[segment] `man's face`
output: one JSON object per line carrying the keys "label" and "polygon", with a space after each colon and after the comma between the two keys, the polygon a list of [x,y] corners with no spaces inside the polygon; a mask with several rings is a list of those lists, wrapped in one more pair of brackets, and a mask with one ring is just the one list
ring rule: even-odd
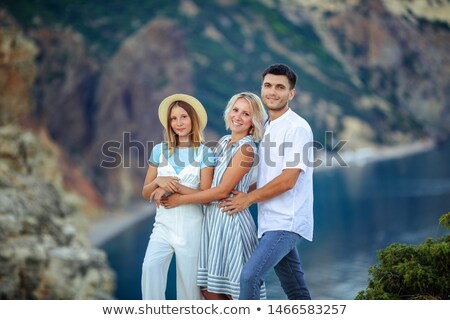
{"label": "man's face", "polygon": [[295,89],[290,89],[289,81],[287,77],[283,75],[279,75],[267,74],[263,80],[261,91],[261,96],[263,101],[267,108],[271,111],[280,111],[287,108],[288,102],[292,99],[295,94]]}

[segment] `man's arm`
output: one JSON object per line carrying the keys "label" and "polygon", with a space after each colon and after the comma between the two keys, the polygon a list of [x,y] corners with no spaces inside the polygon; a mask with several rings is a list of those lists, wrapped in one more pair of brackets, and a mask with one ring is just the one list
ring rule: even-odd
{"label": "man's arm", "polygon": [[300,174],[303,170],[295,168],[297,169],[284,169],[281,174],[276,177],[264,186],[249,193],[248,194],[240,192],[233,192],[236,196],[227,198],[219,205],[223,212],[226,212],[230,215],[243,210],[255,203],[265,201],[273,198],[293,188],[295,185]]}

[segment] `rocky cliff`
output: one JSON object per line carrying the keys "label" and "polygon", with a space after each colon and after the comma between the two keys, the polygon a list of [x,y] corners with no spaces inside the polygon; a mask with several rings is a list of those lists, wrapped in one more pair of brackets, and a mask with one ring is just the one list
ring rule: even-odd
{"label": "rocky cliff", "polygon": [[37,75],[34,88],[34,98],[33,115],[35,119],[44,124],[55,141],[71,154],[78,154],[84,147],[89,144],[92,138],[93,122],[92,106],[95,92],[95,86],[99,73],[99,67],[98,62],[87,54],[84,41],[80,34],[68,28],[47,28],[43,26],[32,30],[28,35],[40,50],[36,57]]}
{"label": "rocky cliff", "polygon": [[[157,19],[144,26],[135,34],[126,39],[115,54],[102,70],[95,96],[98,112],[94,121],[96,130],[93,144],[90,150],[90,163],[98,164],[96,172],[101,178],[98,186],[102,190],[107,203],[119,202],[124,203],[136,196],[142,186],[146,171],[149,152],[153,146],[162,140],[162,128],[156,116],[159,103],[167,96],[175,92],[194,93],[191,65],[188,59],[185,39],[182,32],[171,19]],[[117,142],[120,147],[116,149],[115,159],[105,157],[107,151],[105,147],[107,142]],[[102,160],[107,163],[101,165]],[[118,160],[116,164],[110,163]]]}
{"label": "rocky cliff", "polygon": [[[411,133],[421,131],[437,140],[446,139],[450,131],[450,55],[450,34],[449,30],[450,18],[443,13],[450,12],[450,1],[373,1],[350,1],[344,6],[326,6],[327,1],[319,1],[314,4],[317,10],[308,17],[316,30],[321,30],[320,35],[323,43],[344,66],[356,85],[362,90],[368,89],[371,94],[365,94],[356,104],[356,108],[367,113],[376,112],[376,116],[366,120],[368,127],[372,127],[382,141],[390,143],[404,143],[413,137]],[[411,120],[407,127],[402,127],[401,122]],[[385,132],[381,134],[377,128],[382,128]],[[292,17],[292,5],[289,13]]]}
{"label": "rocky cliff", "polygon": [[[88,204],[95,205],[89,199],[67,185],[62,172],[70,163],[61,156],[63,152],[49,137],[46,129],[35,125],[31,126],[30,114],[33,100],[32,90],[36,74],[34,57],[39,53],[37,47],[10,21],[3,19],[0,31],[0,108],[1,112],[0,131],[0,299],[107,299],[112,297],[114,286],[114,274],[108,265],[105,253],[91,246],[86,235],[89,222],[86,216],[79,210]],[[76,174],[72,181],[82,181]]]}
{"label": "rocky cliff", "polygon": [[[450,131],[450,42],[449,1],[328,0],[208,1],[143,1],[131,0],[125,5],[104,0],[74,5],[70,0],[50,4],[44,1],[31,5],[25,0],[18,0],[4,5],[20,22],[27,35],[39,47],[32,109],[33,115],[93,182],[108,204],[118,206],[138,197],[146,170],[140,165],[145,161],[153,142],[158,142],[162,136],[155,110],[162,97],[175,92],[194,93],[206,106],[209,114],[208,135],[213,139],[225,133],[221,114],[228,98],[236,92],[247,90],[259,92],[260,72],[270,63],[281,62],[291,65],[299,75],[297,94],[290,106],[311,123],[317,140],[327,148],[333,147],[324,139],[326,131],[332,131],[336,139],[347,140],[346,149],[406,144],[425,138],[441,141],[448,138]],[[109,141],[117,141],[121,146],[112,149],[115,158],[107,157],[102,149]],[[101,167],[101,162],[118,160],[119,164],[112,168]]]}
{"label": "rocky cliff", "polygon": [[0,3],[0,297],[11,299],[82,299],[111,297],[114,276],[108,266],[103,252],[92,247],[86,239],[89,217],[105,203],[113,207],[122,205],[139,197],[145,173],[145,163],[152,146],[162,140],[162,128],[156,116],[156,107],[165,96],[177,92],[193,93],[205,104],[209,115],[207,137],[212,141],[225,133],[222,117],[223,108],[231,95],[244,90],[260,92],[260,72],[269,64],[281,62],[291,65],[299,75],[297,94],[290,106],[311,123],[317,140],[327,148],[333,147],[324,139],[326,131],[332,131],[336,139],[348,140],[347,149],[406,144],[426,137],[439,141],[448,139],[450,129],[450,1],[390,0],[265,0],[167,1],[163,0],[115,2],[100,0],[93,2],[15,0]]}

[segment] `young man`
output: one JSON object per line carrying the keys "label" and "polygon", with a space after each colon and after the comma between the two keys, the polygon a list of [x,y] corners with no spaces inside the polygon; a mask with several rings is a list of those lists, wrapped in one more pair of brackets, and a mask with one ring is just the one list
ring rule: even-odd
{"label": "young man", "polygon": [[259,164],[256,190],[246,193],[234,192],[235,196],[224,200],[221,205],[223,211],[232,214],[241,211],[254,203],[258,203],[258,230],[259,244],[245,265],[240,278],[240,299],[259,299],[260,288],[268,271],[273,267],[280,280],[283,289],[289,299],[312,299],[304,279],[299,254],[295,244],[302,238],[312,241],[313,231],[313,184],[312,180],[313,166],[313,135],[309,124],[289,108],[288,104],[295,94],[296,75],[287,65],[271,65],[263,72],[261,93],[262,99],[268,110],[270,120],[266,123],[264,136],[259,148]]}

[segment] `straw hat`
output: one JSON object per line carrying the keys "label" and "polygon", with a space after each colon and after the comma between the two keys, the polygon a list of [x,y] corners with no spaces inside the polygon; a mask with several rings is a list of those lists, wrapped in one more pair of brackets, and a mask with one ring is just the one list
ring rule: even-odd
{"label": "straw hat", "polygon": [[202,130],[206,127],[207,121],[207,114],[203,106],[200,101],[193,97],[189,95],[185,94],[174,94],[166,98],[160,103],[158,111],[159,119],[162,125],[166,128],[169,107],[173,102],[178,101],[183,101],[187,103],[192,106],[196,113],[198,117],[199,121],[199,129]]}

